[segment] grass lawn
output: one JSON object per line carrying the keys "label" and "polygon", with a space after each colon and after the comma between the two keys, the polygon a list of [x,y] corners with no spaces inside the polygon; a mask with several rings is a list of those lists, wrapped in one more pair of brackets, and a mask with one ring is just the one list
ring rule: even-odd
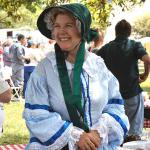
{"label": "grass lawn", "polygon": [[[28,140],[29,134],[25,124],[25,122],[22,118],[22,113],[24,105],[24,102],[20,101],[22,102],[12,102],[9,104],[5,104],[4,107],[6,118],[5,116],[4,130],[3,134],[0,138],[0,145],[11,144],[24,144],[28,142]],[[143,85],[141,85],[145,91],[147,91],[149,94],[150,96],[150,78],[145,82],[141,84]]]}
{"label": "grass lawn", "polygon": [[22,113],[24,105],[24,102],[20,101],[22,102],[13,102],[4,105],[5,114],[4,131],[1,137],[0,138],[0,145],[11,144],[24,144],[28,142],[28,140],[29,134],[27,129],[25,123],[24,119],[22,117]]}

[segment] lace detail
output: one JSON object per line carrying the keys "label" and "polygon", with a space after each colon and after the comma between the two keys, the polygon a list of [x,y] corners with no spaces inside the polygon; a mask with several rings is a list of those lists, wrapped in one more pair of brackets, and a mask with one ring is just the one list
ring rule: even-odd
{"label": "lace detail", "polygon": [[[101,144],[102,144],[106,143],[107,145],[108,141],[108,131],[109,133],[108,129],[109,130],[105,124],[103,122],[99,121],[91,127],[91,130],[95,130],[99,133],[101,140]],[[103,119],[105,119],[104,117]]]}
{"label": "lace detail", "polygon": [[71,133],[71,140],[75,142],[78,142],[80,138],[80,135],[85,131],[77,127],[73,127],[73,129]]}
{"label": "lace detail", "polygon": [[102,137],[102,142],[100,143],[104,144],[113,143],[114,145],[118,145],[122,143],[123,141],[123,137],[124,133],[123,130],[118,122],[113,118],[107,114],[103,114],[99,121],[100,122],[98,122],[92,126],[91,130],[97,130],[100,135],[101,139]]}
{"label": "lace detail", "polygon": [[71,135],[69,143],[69,149],[72,150],[77,150],[76,142],[78,142],[82,133],[85,131],[77,127],[73,127],[72,132],[71,130]]}

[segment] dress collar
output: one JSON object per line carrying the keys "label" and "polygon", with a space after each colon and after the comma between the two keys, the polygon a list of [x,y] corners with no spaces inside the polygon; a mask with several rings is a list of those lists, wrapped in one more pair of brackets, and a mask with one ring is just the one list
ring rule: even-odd
{"label": "dress collar", "polygon": [[[94,54],[88,51],[86,51],[85,54],[85,60],[83,65],[83,69],[90,77],[94,77],[94,76],[97,71],[93,65],[93,60],[98,58],[99,57]],[[58,75],[56,60],[55,53],[53,50],[52,52],[48,53],[47,57],[50,62],[51,62],[54,72]],[[69,69],[69,70],[73,68],[73,65],[67,61],[66,60],[67,64],[67,69]]]}

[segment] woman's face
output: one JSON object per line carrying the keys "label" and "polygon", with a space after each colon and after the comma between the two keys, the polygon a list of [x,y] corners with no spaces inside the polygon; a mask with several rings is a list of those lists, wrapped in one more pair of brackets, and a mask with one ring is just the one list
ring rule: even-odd
{"label": "woman's face", "polygon": [[76,21],[74,17],[73,19],[73,17],[66,14],[58,14],[55,21],[53,28],[53,34],[57,44],[59,45],[62,50],[68,51],[68,52],[77,50],[77,48],[81,40],[81,36],[76,26]]}

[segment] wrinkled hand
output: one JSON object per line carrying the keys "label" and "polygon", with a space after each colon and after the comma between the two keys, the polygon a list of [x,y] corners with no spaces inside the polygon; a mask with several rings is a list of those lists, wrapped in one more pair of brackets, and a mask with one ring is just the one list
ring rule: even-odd
{"label": "wrinkled hand", "polygon": [[79,141],[76,143],[79,149],[80,150],[98,150],[96,149],[100,146],[101,140],[99,134],[96,130],[91,130],[91,131],[87,133],[85,132],[81,135]]}

